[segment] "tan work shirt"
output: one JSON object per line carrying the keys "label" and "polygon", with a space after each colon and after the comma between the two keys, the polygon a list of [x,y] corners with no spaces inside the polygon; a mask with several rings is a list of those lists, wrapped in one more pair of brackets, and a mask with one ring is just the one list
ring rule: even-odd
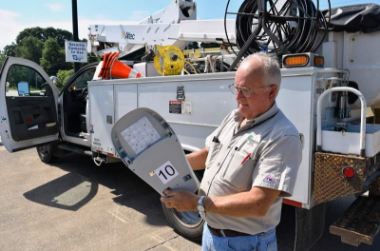
{"label": "tan work shirt", "polygon": [[[223,196],[248,191],[255,186],[269,188],[281,191],[281,196],[290,196],[292,193],[299,165],[301,161],[301,152],[302,148],[298,131],[294,126],[274,104],[268,111],[255,119],[250,121],[243,127],[239,129],[240,117],[238,110],[233,111],[224,119],[222,123],[206,140],[206,146],[209,151],[206,163],[206,167],[200,188],[200,192],[209,196]],[[206,212],[206,218],[207,224],[214,228],[233,230],[250,234],[255,234],[273,229],[277,226],[280,220],[282,203],[282,197],[279,197],[269,209],[265,217],[235,217],[216,214]]]}

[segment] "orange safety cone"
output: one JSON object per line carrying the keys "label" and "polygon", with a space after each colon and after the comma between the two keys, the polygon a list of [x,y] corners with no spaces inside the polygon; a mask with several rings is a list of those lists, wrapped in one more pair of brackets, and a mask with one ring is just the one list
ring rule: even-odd
{"label": "orange safety cone", "polygon": [[104,74],[104,78],[107,79],[112,79],[111,70],[111,68],[115,60],[117,60],[118,56],[119,56],[119,52],[114,52],[113,54],[112,52],[108,59],[108,64],[107,62],[106,69]]}
{"label": "orange safety cone", "polygon": [[126,65],[117,60],[115,60],[111,66],[110,75],[115,78],[138,78],[142,77],[141,73]]}
{"label": "orange safety cone", "polygon": [[105,78],[103,77],[106,69],[106,64],[108,61],[108,59],[111,54],[112,53],[107,53],[103,55],[103,59],[102,60],[103,62],[102,67],[98,76],[98,77]]}
{"label": "orange safety cone", "polygon": [[120,52],[110,52],[112,53],[108,53],[104,54],[103,59],[103,66],[100,72],[99,76],[103,78],[104,79],[108,79],[112,78],[110,75],[110,68],[113,61],[118,57],[119,53]]}
{"label": "orange safety cone", "polygon": [[119,55],[119,52],[111,52],[113,53],[108,53],[104,54],[103,59],[103,65],[101,70],[98,76],[104,78],[102,79],[123,78],[138,78],[142,77],[141,73],[124,64],[118,60],[117,59]]}

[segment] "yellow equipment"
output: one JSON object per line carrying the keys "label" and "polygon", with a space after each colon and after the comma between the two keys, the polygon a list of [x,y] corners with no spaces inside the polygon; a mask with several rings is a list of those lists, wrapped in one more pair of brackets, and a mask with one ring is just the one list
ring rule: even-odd
{"label": "yellow equipment", "polygon": [[183,52],[177,47],[172,45],[168,46],[162,46],[156,45],[155,49],[154,66],[154,67],[159,74],[164,76],[171,75],[179,75],[183,69],[184,67],[185,61]]}

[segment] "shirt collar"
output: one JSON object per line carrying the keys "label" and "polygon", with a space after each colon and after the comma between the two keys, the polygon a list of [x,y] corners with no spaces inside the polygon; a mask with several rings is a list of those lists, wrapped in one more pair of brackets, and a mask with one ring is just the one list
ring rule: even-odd
{"label": "shirt collar", "polygon": [[[248,120],[247,124],[243,127],[245,128],[249,128],[254,126],[266,120],[275,115],[278,111],[279,110],[276,104],[277,103],[274,103],[271,108],[262,114],[257,117],[253,119]],[[238,124],[238,126],[241,120],[242,120],[241,115],[238,110],[235,110],[234,119]]]}

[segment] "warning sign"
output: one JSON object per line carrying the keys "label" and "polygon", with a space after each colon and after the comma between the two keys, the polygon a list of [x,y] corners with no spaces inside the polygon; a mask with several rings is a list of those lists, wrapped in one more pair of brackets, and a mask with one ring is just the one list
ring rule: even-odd
{"label": "warning sign", "polygon": [[180,100],[169,100],[169,113],[173,113],[180,114],[182,113],[182,101]]}
{"label": "warning sign", "polygon": [[66,62],[85,63],[87,63],[87,42],[84,42],[68,41],[66,39],[65,44]]}

